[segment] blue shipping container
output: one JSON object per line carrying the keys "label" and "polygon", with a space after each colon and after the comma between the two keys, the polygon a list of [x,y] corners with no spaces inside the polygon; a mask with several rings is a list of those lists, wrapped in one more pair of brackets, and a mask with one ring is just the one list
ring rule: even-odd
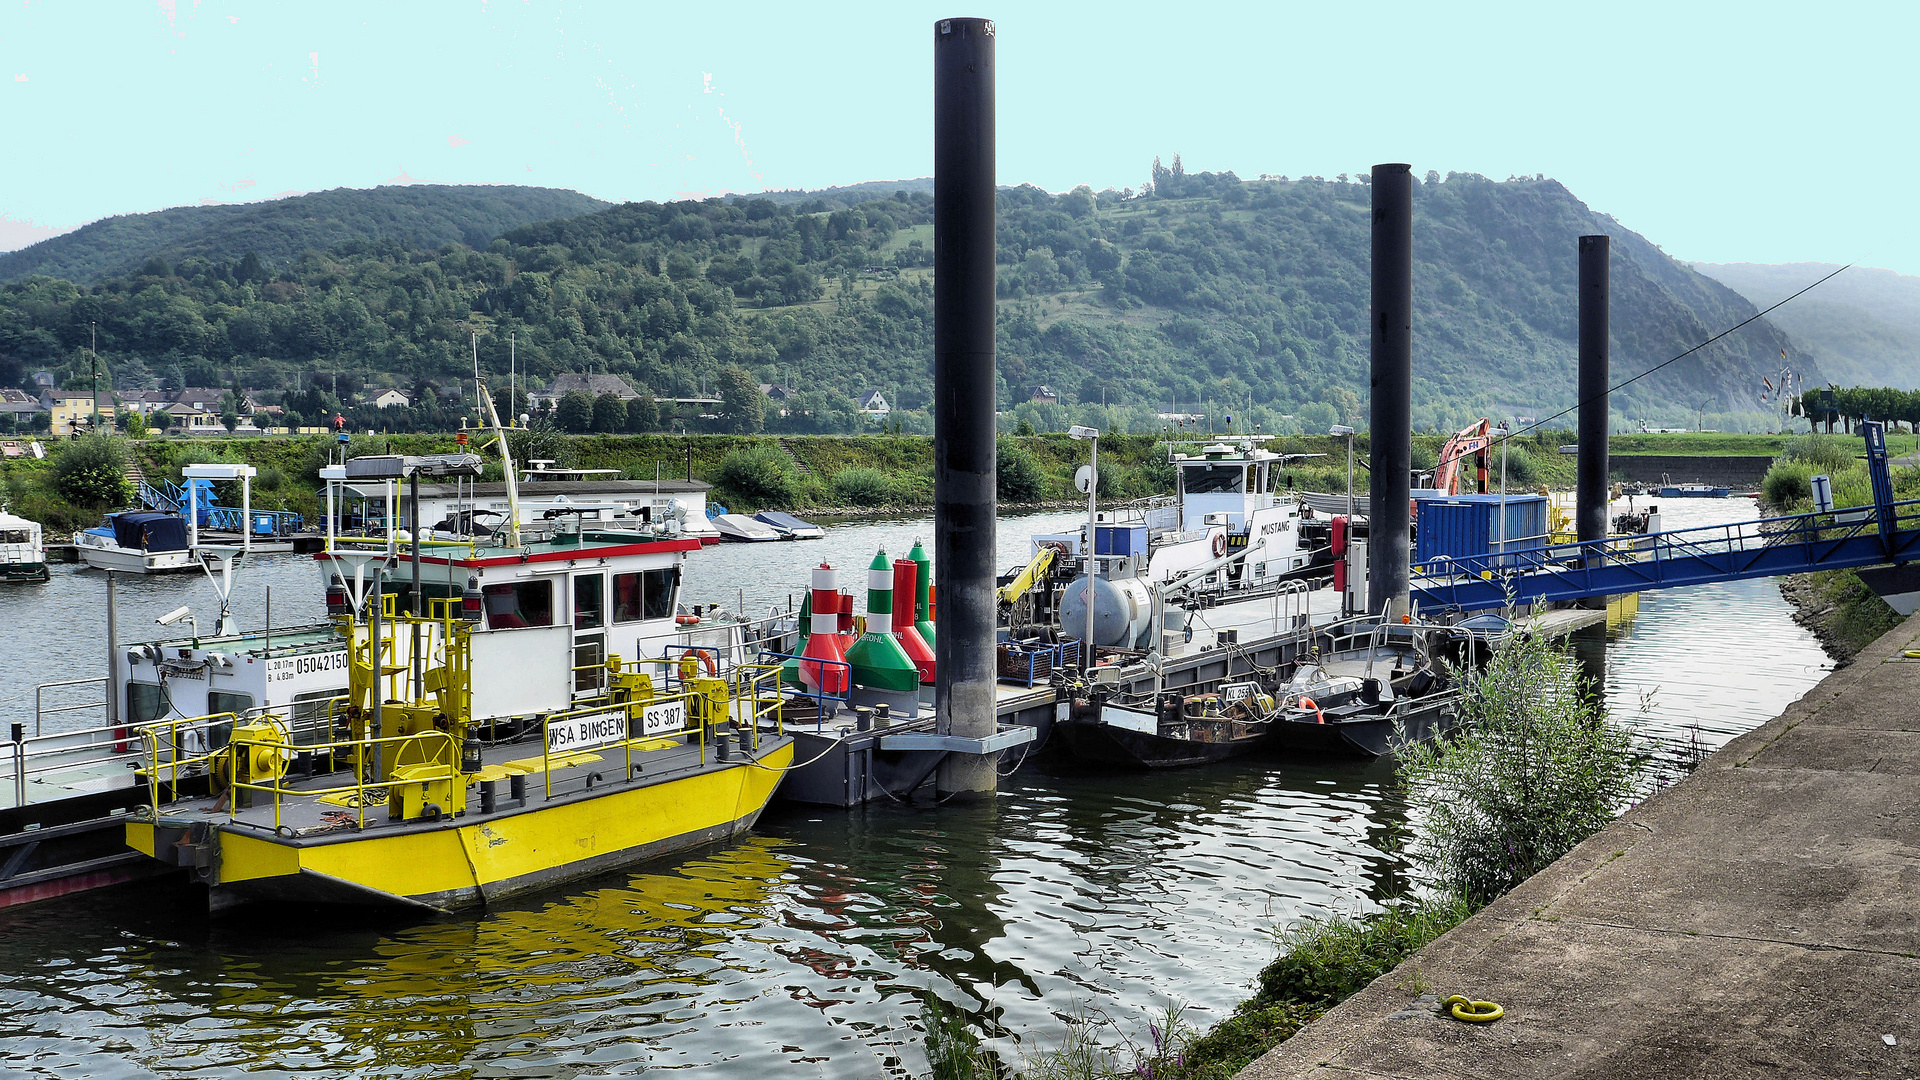
{"label": "blue shipping container", "polygon": [[1504,497],[1494,493],[1425,498],[1418,500],[1413,564],[1432,570],[1427,564],[1443,557],[1453,559],[1476,558],[1480,567],[1512,565],[1518,560],[1494,557],[1500,553],[1526,551],[1547,546],[1548,498],[1538,494],[1510,494]]}
{"label": "blue shipping container", "polygon": [[1147,554],[1148,549],[1148,528],[1144,525],[1095,525],[1095,555],[1124,557]]}

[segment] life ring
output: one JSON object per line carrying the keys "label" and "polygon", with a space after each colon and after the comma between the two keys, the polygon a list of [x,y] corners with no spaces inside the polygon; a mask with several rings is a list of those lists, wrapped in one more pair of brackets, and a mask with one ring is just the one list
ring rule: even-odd
{"label": "life ring", "polygon": [[716,662],[714,656],[710,650],[703,648],[699,648],[691,651],[688,655],[697,656],[705,668],[709,677],[717,674]]}
{"label": "life ring", "polygon": [[699,616],[688,614],[678,614],[674,617],[677,625],[693,625],[698,624],[701,620]]}
{"label": "life ring", "polygon": [[1224,532],[1214,534],[1212,541],[1212,552],[1215,558],[1222,557],[1226,553],[1227,545],[1227,541]]}
{"label": "life ring", "polygon": [[1324,724],[1325,720],[1323,712],[1314,700],[1306,696],[1302,696],[1298,699],[1297,706],[1301,711],[1312,710],[1316,716],[1316,723]]}

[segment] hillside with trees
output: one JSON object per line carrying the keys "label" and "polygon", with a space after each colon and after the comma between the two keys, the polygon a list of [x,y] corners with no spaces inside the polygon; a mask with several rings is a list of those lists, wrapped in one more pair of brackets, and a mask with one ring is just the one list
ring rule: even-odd
{"label": "hillside with trees", "polygon": [[[1920,278],[1883,269],[1851,267],[1768,317],[1816,357],[1827,377],[1841,383],[1881,384],[1909,389],[1920,386]],[[1842,268],[1838,265],[1819,263],[1769,264],[1693,264],[1694,269],[1729,286],[1757,305],[1769,306]]]}
{"label": "hillside with trees", "polygon": [[[922,431],[931,383],[931,196],[903,190],[882,199],[782,202],[756,198],[632,204],[512,228],[485,243],[353,239],[307,250],[275,272],[241,246],[170,262],[160,257],[91,287],[42,275],[0,287],[0,383],[14,384],[38,367],[71,381],[87,372],[87,327],[99,324],[101,357],[121,389],[147,384],[268,387],[299,394],[297,412],[310,420],[361,386],[399,386],[437,410],[430,419],[394,409],[374,419],[399,431],[472,411],[458,399],[476,333],[483,369],[504,376],[510,351],[535,390],[563,371],[617,373],[651,399],[707,398],[754,383],[791,387],[793,396],[753,417],[726,406],[710,425],[725,430],[835,431],[865,425],[849,398],[868,388],[885,391],[897,426]],[[1001,404],[1009,425],[1059,431],[1071,418],[1114,430],[1158,430],[1160,413],[1207,413],[1202,423],[1303,431],[1366,418],[1369,190],[1361,177],[1241,180],[1230,174],[1184,174],[1176,158],[1144,192],[1002,190],[999,215]],[[1431,173],[1416,188],[1415,425],[1453,429],[1482,414],[1544,416],[1573,403],[1577,235],[1612,233],[1615,379],[1646,370],[1755,312],[1751,303],[1587,207],[1554,180]],[[1711,427],[1764,427],[1760,379],[1788,350],[1798,371],[1818,371],[1777,328],[1762,321],[1616,395],[1620,419],[1689,424],[1702,409]]]}
{"label": "hillside with trees", "polygon": [[169,265],[186,260],[232,261],[252,253],[264,271],[277,273],[306,251],[329,248],[345,241],[388,241],[428,250],[452,242],[480,248],[505,230],[536,221],[591,212],[610,205],[574,191],[520,186],[409,185],[360,190],[339,189],[256,203],[188,207],[106,218],[79,229],[0,256],[0,282],[41,274],[90,284],[135,273],[154,258]]}

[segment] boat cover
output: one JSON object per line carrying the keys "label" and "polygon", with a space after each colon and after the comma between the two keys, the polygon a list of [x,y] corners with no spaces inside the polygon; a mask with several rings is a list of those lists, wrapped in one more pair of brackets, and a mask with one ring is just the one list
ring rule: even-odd
{"label": "boat cover", "polygon": [[755,519],[779,529],[789,530],[798,529],[814,529],[819,527],[782,511],[763,511],[754,515]]}
{"label": "boat cover", "polygon": [[149,552],[177,551],[189,548],[186,521],[177,515],[157,512],[133,512],[114,515],[111,520],[116,544],[125,549],[143,549]]}

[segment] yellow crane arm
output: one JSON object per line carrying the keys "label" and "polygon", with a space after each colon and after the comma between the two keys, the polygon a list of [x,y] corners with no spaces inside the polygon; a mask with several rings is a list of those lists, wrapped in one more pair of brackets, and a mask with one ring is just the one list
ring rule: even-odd
{"label": "yellow crane arm", "polygon": [[1016,601],[1033,587],[1036,582],[1043,576],[1059,553],[1055,547],[1043,546],[1021,572],[1010,582],[996,591],[999,602],[1010,603]]}

